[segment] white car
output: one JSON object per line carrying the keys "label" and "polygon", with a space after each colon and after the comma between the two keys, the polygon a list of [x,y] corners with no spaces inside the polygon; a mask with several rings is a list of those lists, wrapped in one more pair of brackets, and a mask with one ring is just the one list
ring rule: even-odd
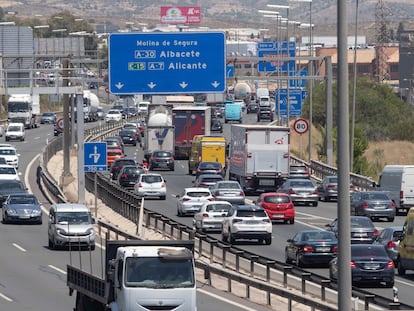
{"label": "white car", "polygon": [[24,141],[25,139],[25,127],[23,123],[9,123],[9,125],[7,127],[5,135],[5,139],[6,141],[15,140]]}
{"label": "white car", "polygon": [[105,116],[105,121],[108,122],[118,122],[122,120],[122,115],[121,111],[120,111],[116,109],[111,109],[109,110],[108,110]]}
{"label": "white car", "polygon": [[16,168],[15,167],[15,166],[7,164],[1,164],[0,167],[0,180],[20,180],[20,177],[21,173],[18,173]]}
{"label": "white car", "polygon": [[163,175],[152,173],[147,173],[145,174],[141,174],[138,179],[134,187],[134,190],[137,195],[144,197],[148,197],[152,198],[157,197],[162,200],[166,200],[167,191],[166,182],[162,176]]}
{"label": "white car", "polygon": [[263,208],[255,205],[234,205],[225,217],[224,217],[222,233],[222,241],[231,243],[232,244],[238,239],[249,239],[247,240],[257,239],[259,243],[265,242],[266,245],[270,245],[272,241],[272,222]]}
{"label": "white car", "polygon": [[144,101],[138,103],[137,110],[139,114],[146,114],[148,113],[148,109],[150,104],[150,102]]}
{"label": "white car", "polygon": [[183,189],[182,194],[176,195],[177,199],[177,216],[183,216],[189,214],[194,214],[198,212],[203,204],[210,201],[214,201],[214,198],[208,188],[196,187],[191,187]]}
{"label": "white car", "polygon": [[221,231],[224,218],[233,205],[226,201],[210,201],[203,204],[199,212],[194,215],[193,222],[193,229],[203,231]]}
{"label": "white car", "polygon": [[12,165],[18,169],[19,162],[19,158],[20,154],[18,154],[16,149],[12,146],[7,144],[0,144],[0,157],[4,157],[7,163],[7,164]]}

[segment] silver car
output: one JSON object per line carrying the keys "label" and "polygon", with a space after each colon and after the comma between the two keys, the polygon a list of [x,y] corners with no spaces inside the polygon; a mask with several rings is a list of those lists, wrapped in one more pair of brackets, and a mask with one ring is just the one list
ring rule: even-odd
{"label": "silver car", "polygon": [[373,220],[382,218],[386,218],[390,222],[394,221],[396,213],[396,208],[395,204],[388,196],[385,192],[379,191],[368,191],[364,192],[360,192],[354,193],[351,199],[351,215],[367,216]]}
{"label": "silver car", "polygon": [[209,231],[207,230],[214,231],[221,231],[224,218],[232,206],[230,202],[224,201],[210,201],[205,203],[204,203],[199,212],[194,215],[193,222],[193,230]]}
{"label": "silver car", "polygon": [[319,198],[317,188],[310,179],[287,179],[277,191],[277,192],[289,194],[294,204],[302,203],[303,204],[309,204],[317,207]]}
{"label": "silver car", "polygon": [[[319,198],[319,199],[324,201],[337,200],[338,196],[338,177],[336,176],[325,176],[320,183],[318,183],[317,187]],[[355,188],[353,184],[350,184],[349,191],[350,195],[352,196],[355,191]]]}
{"label": "silver car", "polygon": [[245,205],[245,194],[239,183],[236,181],[219,181],[210,189],[213,195],[216,200],[220,200],[227,201],[233,204]]}
{"label": "silver car", "polygon": [[377,237],[373,243],[374,244],[378,244],[383,245],[389,256],[396,264],[398,258],[398,254],[399,244],[403,236],[403,227],[401,226],[392,226],[384,229],[381,232]]}

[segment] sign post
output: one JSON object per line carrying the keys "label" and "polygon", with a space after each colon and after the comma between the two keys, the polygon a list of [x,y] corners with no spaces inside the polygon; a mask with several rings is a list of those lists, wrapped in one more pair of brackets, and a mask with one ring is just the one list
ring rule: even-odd
{"label": "sign post", "polygon": [[114,33],[109,36],[109,91],[114,95],[131,94],[163,94],[216,93],[224,92],[226,88],[226,70],[225,37],[224,32],[180,32],[178,33]]}
{"label": "sign post", "polygon": [[302,158],[302,134],[305,134],[309,129],[309,124],[307,120],[303,118],[299,118],[295,120],[293,127],[294,127],[294,131],[300,135],[300,158]]}

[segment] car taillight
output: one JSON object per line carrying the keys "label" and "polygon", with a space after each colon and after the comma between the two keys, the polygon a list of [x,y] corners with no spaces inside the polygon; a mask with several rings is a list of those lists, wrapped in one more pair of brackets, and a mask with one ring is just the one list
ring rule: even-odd
{"label": "car taillight", "polygon": [[270,219],[263,219],[262,221],[266,223],[270,223],[271,222]]}
{"label": "car taillight", "polygon": [[302,250],[304,251],[302,252],[310,253],[314,251],[313,247],[311,246],[304,246]]}
{"label": "car taillight", "polygon": [[374,236],[378,236],[379,234],[379,232],[376,228],[375,231],[373,233]]}
{"label": "car taillight", "polygon": [[174,161],[174,157],[170,157],[169,161],[170,159],[170,161]]}
{"label": "car taillight", "polygon": [[389,241],[386,246],[388,248],[395,248],[396,245],[394,241]]}
{"label": "car taillight", "polygon": [[394,268],[394,263],[391,259],[389,262],[388,260],[387,268]]}
{"label": "car taillight", "polygon": [[155,157],[151,157],[150,160],[151,162],[155,161]]}
{"label": "car taillight", "polygon": [[138,187],[141,188],[143,187],[142,183],[138,183]]}
{"label": "car taillight", "polygon": [[352,268],[356,268],[356,265],[354,261],[351,261],[350,264],[351,269]]}
{"label": "car taillight", "polygon": [[338,248],[339,247],[335,246],[332,248],[332,252],[334,253],[338,253]]}
{"label": "car taillight", "polygon": [[120,178],[127,178],[127,174],[126,173],[122,173],[124,174],[121,174]]}
{"label": "car taillight", "polygon": [[289,209],[293,209],[294,207],[292,203],[289,203],[286,208]]}
{"label": "car taillight", "polygon": [[220,193],[221,192],[217,191],[213,194],[216,196],[220,196]]}
{"label": "car taillight", "polygon": [[369,206],[369,204],[365,202],[361,204],[361,207],[364,208],[368,208]]}
{"label": "car taillight", "polygon": [[183,198],[184,203],[185,202],[190,200],[190,198]]}
{"label": "car taillight", "polygon": [[241,222],[244,220],[235,218],[234,220],[233,218],[233,223],[236,223]]}
{"label": "car taillight", "polygon": [[291,194],[295,194],[295,191],[293,189],[289,189],[289,192],[287,193]]}
{"label": "car taillight", "polygon": [[355,186],[352,184],[351,184],[349,189],[352,190],[354,190]]}
{"label": "car taillight", "polygon": [[214,198],[208,198],[208,201],[214,201],[216,199]]}
{"label": "car taillight", "polygon": [[203,213],[202,217],[208,218],[209,216],[209,214],[207,213]]}
{"label": "car taillight", "polygon": [[204,183],[201,183],[197,186],[202,187],[208,187],[208,185]]}
{"label": "car taillight", "polygon": [[161,188],[165,188],[165,184],[164,181],[161,185]]}
{"label": "car taillight", "polygon": [[239,194],[240,196],[244,196],[245,195],[243,191],[242,190]]}
{"label": "car taillight", "polygon": [[395,209],[396,207],[395,203],[393,201],[390,206],[390,208]]}
{"label": "car taillight", "polygon": [[316,189],[312,192],[312,194],[316,194],[317,196],[318,192]]}
{"label": "car taillight", "polygon": [[335,185],[331,184],[328,184],[327,187],[328,188],[330,189],[335,188]]}

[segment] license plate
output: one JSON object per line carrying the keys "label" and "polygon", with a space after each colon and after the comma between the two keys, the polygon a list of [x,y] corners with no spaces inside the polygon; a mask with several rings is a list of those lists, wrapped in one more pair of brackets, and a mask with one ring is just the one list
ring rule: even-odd
{"label": "license plate", "polygon": [[262,179],[263,180],[259,180],[259,185],[269,186],[273,186],[275,185],[275,181],[274,180],[270,180]]}
{"label": "license plate", "polygon": [[284,216],[284,214],[272,214],[272,217],[277,218],[283,218]]}
{"label": "license plate", "polygon": [[257,224],[257,221],[249,220],[247,220],[242,222],[245,224]]}
{"label": "license plate", "polygon": [[21,219],[28,219],[31,217],[27,215],[22,215],[18,217]]}
{"label": "license plate", "polygon": [[354,236],[357,237],[366,237],[369,235],[366,233],[354,233]]}
{"label": "license plate", "polygon": [[374,207],[377,209],[384,209],[387,207],[384,205],[378,205]]}
{"label": "license plate", "polygon": [[364,266],[365,270],[366,269],[372,270],[379,269],[380,265],[375,263],[366,263]]}
{"label": "license plate", "polygon": [[168,165],[165,163],[159,163],[158,165],[161,167],[165,167]]}
{"label": "license plate", "polygon": [[330,251],[330,247],[317,247],[316,250],[318,252],[328,252]]}

